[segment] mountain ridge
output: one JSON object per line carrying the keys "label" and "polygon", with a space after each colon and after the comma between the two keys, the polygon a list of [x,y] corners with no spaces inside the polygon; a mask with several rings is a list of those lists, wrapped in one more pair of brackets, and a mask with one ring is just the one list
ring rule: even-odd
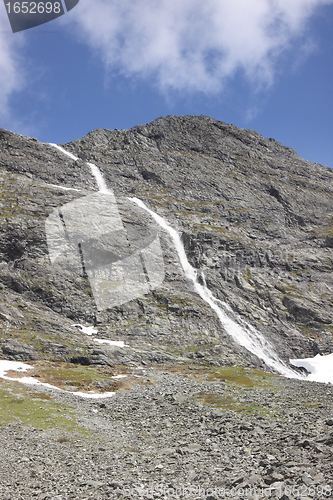
{"label": "mountain ridge", "polygon": [[[195,331],[203,343],[202,330],[209,339],[207,361],[219,362],[218,357],[210,352],[225,334],[210,312],[204,329],[197,307],[202,312],[205,308],[182,275],[177,256],[168,237],[162,235],[162,247],[168,262],[163,289],[114,310],[98,312],[93,302],[88,284],[83,277],[73,276],[68,280],[49,265],[43,222],[53,208],[97,189],[96,183],[86,162],[96,162],[108,184],[119,198],[136,195],[180,232],[190,264],[204,272],[208,286],[217,297],[229,303],[238,315],[256,327],[276,345],[280,356],[286,361],[291,357],[307,357],[318,353],[327,354],[333,351],[332,333],[331,270],[333,172],[327,167],[300,159],[295,151],[257,133],[202,116],[177,117],[172,115],[127,130],[94,129],[83,138],[61,145],[80,159],[74,162],[49,145],[2,130],[0,134],[0,164],[3,174],[11,179],[12,186],[18,181],[20,189],[13,189],[9,201],[17,210],[2,228],[2,270],[0,279],[6,293],[18,293],[19,297],[48,306],[58,317],[60,330],[71,331],[69,320],[100,324],[109,337],[122,333],[125,338],[142,347],[150,336],[159,350],[160,334],[164,339],[175,327],[174,346],[184,354],[188,344],[197,343],[189,332]],[[38,188],[43,200],[39,205],[39,218],[36,226],[36,206],[31,206],[31,214],[21,216],[23,199],[30,201],[33,194],[35,205]],[[230,355],[242,358],[236,362],[258,365],[258,361],[233,344]],[[80,192],[59,190],[48,183],[84,190]],[[185,334],[175,325],[180,316],[185,325]],[[149,324],[139,325],[143,315],[150,315]],[[184,302],[188,302],[191,313],[189,318]],[[6,204],[6,192],[4,187],[1,193]],[[32,283],[39,280],[41,291]],[[130,308],[130,321],[124,320]],[[44,265],[38,266],[38,259],[42,259]],[[67,292],[59,294],[59,287]]]}

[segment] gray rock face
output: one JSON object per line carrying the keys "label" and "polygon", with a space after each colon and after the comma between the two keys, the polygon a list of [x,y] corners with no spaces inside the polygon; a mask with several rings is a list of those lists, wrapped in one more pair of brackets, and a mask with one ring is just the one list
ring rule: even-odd
{"label": "gray rock face", "polygon": [[2,347],[2,351],[5,356],[9,359],[20,361],[36,360],[38,358],[36,354],[32,348],[24,344],[20,344],[17,340],[13,339],[14,340],[8,340],[3,343]]}
{"label": "gray rock face", "polygon": [[[57,357],[90,363],[184,362],[189,359],[212,364],[264,367],[263,363],[229,338],[212,310],[200,298],[185,277],[172,241],[167,233],[160,232],[165,274],[164,282],[148,294],[104,311],[97,310],[89,280],[83,269],[78,273],[50,263],[44,221],[57,208],[90,194],[98,189],[87,162],[95,163],[102,172],[108,186],[113,190],[120,206],[127,207],[126,197],[138,197],[180,233],[189,260],[215,296],[229,304],[241,318],[254,326],[273,343],[279,355],[286,361],[291,357],[304,357],[333,352],[332,299],[333,171],[324,166],[301,159],[294,151],[251,130],[240,129],[204,116],[167,116],[128,130],[94,130],[81,139],[62,146],[80,159],[75,162],[50,145],[0,129],[1,226],[0,241],[0,319],[3,339],[31,340],[35,348],[45,356],[55,357],[53,344],[64,346],[57,350]],[[71,322],[96,324],[104,338],[125,340],[130,346],[125,356],[102,346],[97,356],[87,341],[73,332]],[[136,220],[147,225],[147,215],[136,212]],[[128,212],[128,228],[134,222],[133,216]],[[43,341],[32,340],[32,333]],[[64,190],[60,186],[77,189]]]}

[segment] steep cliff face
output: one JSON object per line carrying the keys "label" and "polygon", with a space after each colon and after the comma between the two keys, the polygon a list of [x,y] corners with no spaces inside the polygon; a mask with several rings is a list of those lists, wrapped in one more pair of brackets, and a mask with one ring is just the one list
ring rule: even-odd
{"label": "steep cliff face", "polygon": [[[94,130],[81,139],[61,146],[80,159],[75,162],[50,145],[0,129],[1,204],[0,273],[1,292],[0,315],[4,356],[27,360],[31,356],[70,360],[88,363],[127,364],[131,363],[204,361],[214,364],[264,366],[261,362],[230,339],[215,314],[199,296],[185,277],[172,241],[167,233],[160,231],[165,277],[163,282],[148,294],[108,309],[98,311],[87,274],[50,264],[44,221],[56,209],[98,190],[87,161],[96,164],[115,195],[130,227],[135,218],[145,227],[148,223],[147,214],[139,210],[134,217],[128,210],[127,196],[139,198],[155,212],[164,217],[180,234],[189,260],[216,297],[228,303],[239,316],[255,327],[272,342],[283,359],[333,352],[332,298],[333,198],[333,170],[302,159],[292,150],[251,130],[240,129],[204,116],[167,116],[128,130]],[[72,323],[95,323],[104,338],[125,340],[131,347],[126,351],[96,347],[79,335]]]}

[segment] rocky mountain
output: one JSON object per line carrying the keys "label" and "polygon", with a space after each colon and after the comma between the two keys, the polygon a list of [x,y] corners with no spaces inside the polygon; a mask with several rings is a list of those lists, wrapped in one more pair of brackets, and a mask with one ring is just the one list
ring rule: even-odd
{"label": "rocky mountain", "polygon": [[[99,190],[88,162],[98,166],[107,184],[114,192],[122,215],[127,217],[128,227],[133,227],[133,220],[147,227],[149,216],[144,211],[128,212],[128,197],[136,197],[161,216],[180,234],[189,261],[215,297],[229,304],[237,316],[254,327],[275,346],[276,351],[283,360],[333,352],[332,323],[333,171],[327,167],[301,159],[295,151],[257,133],[202,116],[167,116],[128,130],[95,129],[83,138],[61,146],[78,158],[76,162],[51,145],[0,129],[1,216],[0,267],[1,298],[0,307],[3,357],[14,359],[55,359],[85,363],[134,363],[204,361],[210,364],[264,367],[263,363],[231,339],[210,307],[201,299],[185,276],[170,236],[159,228],[164,262],[165,278],[159,286],[147,294],[106,310],[97,310],[89,281],[84,273],[51,265],[44,223],[54,210]],[[72,323],[94,324],[104,338],[123,340],[131,346],[126,352],[101,346],[97,349],[78,334]]]}
{"label": "rocky mountain", "polygon": [[[134,499],[141,498],[217,500],[221,498],[323,499],[331,496],[333,488],[332,386],[268,373],[276,360],[287,368],[290,359],[333,353],[332,323],[333,169],[301,159],[293,150],[256,133],[202,116],[167,116],[128,130],[94,130],[83,138],[58,147],[0,129],[0,377],[0,408],[0,500]],[[46,385],[25,386],[15,380],[22,374],[4,370],[9,361],[26,361],[31,367],[27,373]],[[259,351],[239,339],[243,334],[257,345]],[[98,400],[109,390],[113,396]],[[269,352],[270,359],[255,354]]]}

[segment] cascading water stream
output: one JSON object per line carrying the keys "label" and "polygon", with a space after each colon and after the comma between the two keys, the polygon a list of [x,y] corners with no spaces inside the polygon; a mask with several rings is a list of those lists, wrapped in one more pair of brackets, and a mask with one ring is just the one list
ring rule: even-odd
{"label": "cascading water stream", "polygon": [[[113,194],[112,190],[109,190],[106,185],[105,181],[99,169],[96,165],[87,162],[91,170],[93,175],[95,178],[100,192],[102,193],[109,194]],[[48,143],[52,146],[56,148],[66,155],[68,156],[76,162],[79,158],[73,155],[72,153],[68,152],[58,145],[53,143]]]}
{"label": "cascading water stream", "polygon": [[140,200],[136,198],[128,198],[148,212],[160,226],[170,234],[175,246],[182,266],[186,276],[193,284],[196,291],[200,296],[216,313],[221,323],[229,335],[238,343],[262,360],[271,368],[275,371],[287,377],[294,378],[302,378],[297,373],[292,370],[279,358],[272,345],[252,326],[242,321],[242,326],[229,317],[222,308],[216,303],[219,302],[224,309],[232,310],[227,304],[215,298],[210,290],[206,286],[199,283],[197,277],[197,272],[188,261],[186,255],[185,250],[179,235],[163,218],[152,211]]}
{"label": "cascading water stream", "polygon": [[[233,312],[229,305],[214,297],[212,293],[206,285],[205,280],[203,285],[198,281],[197,272],[188,261],[183,244],[177,231],[170,226],[163,218],[151,210],[140,200],[136,198],[129,198],[129,200],[135,203],[140,207],[148,212],[161,227],[168,232],[172,239],[176,249],[186,277],[192,282],[195,290],[198,294],[211,308],[217,315],[222,325],[230,336],[239,344],[263,361],[274,371],[284,376],[291,378],[305,378],[288,367],[278,356],[272,344],[261,335],[253,326],[238,317],[238,323],[228,316],[225,310],[232,314]],[[114,196],[113,191],[108,189],[101,173],[97,166],[91,163],[88,164],[95,178],[100,192]],[[79,159],[56,144],[50,144],[59,150],[76,161]]]}

